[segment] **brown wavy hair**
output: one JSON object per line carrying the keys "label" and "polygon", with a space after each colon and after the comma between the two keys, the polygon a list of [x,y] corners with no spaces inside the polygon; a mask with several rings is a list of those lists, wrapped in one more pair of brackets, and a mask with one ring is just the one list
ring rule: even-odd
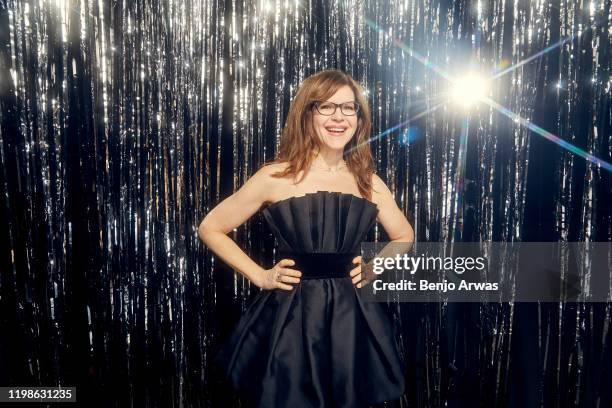
{"label": "brown wavy hair", "polygon": [[[284,170],[272,174],[272,177],[279,178],[291,176],[296,184],[303,180],[309,170],[315,155],[322,148],[322,142],[317,135],[313,123],[313,101],[325,101],[335,94],[341,87],[348,86],[352,89],[356,101],[360,106],[358,114],[358,124],[354,135],[344,148],[343,157],[349,170],[355,177],[360,194],[368,200],[372,200],[372,175],[374,171],[373,159],[369,143],[371,131],[371,116],[367,101],[364,96],[363,88],[348,74],[338,70],[324,70],[305,79],[300,86],[290,106],[289,112],[282,132],[278,154],[273,161],[265,164],[282,163],[289,163]],[[298,182],[297,177],[300,172],[304,173]]]}

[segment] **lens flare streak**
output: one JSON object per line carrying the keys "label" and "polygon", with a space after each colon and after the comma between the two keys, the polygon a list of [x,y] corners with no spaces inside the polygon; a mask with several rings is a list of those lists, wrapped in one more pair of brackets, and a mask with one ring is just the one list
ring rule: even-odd
{"label": "lens flare streak", "polygon": [[[408,52],[408,55],[421,63],[426,67],[449,81],[454,85],[452,99],[456,101],[461,99],[463,93],[467,99],[466,105],[472,105],[476,102],[474,98],[486,103],[490,106],[541,136],[553,142],[567,150],[607,170],[612,172],[612,164],[609,163],[581,149],[525,119],[496,102],[492,99],[483,95],[485,89],[479,85],[477,91],[479,92],[470,97],[468,86],[462,78],[455,77],[434,64],[427,58],[416,52],[396,38],[392,38],[392,42],[399,47]],[[481,80],[487,83],[502,76],[507,73],[537,58],[569,41],[573,38],[573,36],[559,41],[523,61],[496,74],[487,80],[483,79]],[[380,32],[385,34],[385,31],[370,20],[366,19],[367,24],[376,29]],[[403,123],[395,126],[378,135],[375,139],[387,134],[403,125]],[[476,83],[474,79],[469,79],[469,83]],[[472,75],[467,78],[473,78]]]}
{"label": "lens flare streak", "polygon": [[612,164],[593,155],[581,149],[553,134],[506,108],[490,98],[483,98],[484,102],[516,122],[526,127],[535,133],[554,143],[570,152],[575,154],[596,165],[608,171],[612,171]]}

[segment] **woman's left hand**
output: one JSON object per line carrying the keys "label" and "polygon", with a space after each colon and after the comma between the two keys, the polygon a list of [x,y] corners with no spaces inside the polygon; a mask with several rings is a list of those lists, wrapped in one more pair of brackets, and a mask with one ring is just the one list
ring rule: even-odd
{"label": "woman's left hand", "polygon": [[357,264],[357,266],[351,270],[349,274],[352,280],[352,282],[357,288],[361,288],[367,284],[368,280],[365,275],[362,271],[362,256],[356,256],[352,261],[353,264]]}

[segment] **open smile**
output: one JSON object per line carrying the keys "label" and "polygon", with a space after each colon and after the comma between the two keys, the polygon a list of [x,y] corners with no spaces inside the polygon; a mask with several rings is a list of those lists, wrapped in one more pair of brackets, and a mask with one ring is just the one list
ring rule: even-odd
{"label": "open smile", "polygon": [[335,136],[339,136],[343,135],[348,128],[343,126],[328,126],[324,128],[329,132],[327,133],[329,133]]}

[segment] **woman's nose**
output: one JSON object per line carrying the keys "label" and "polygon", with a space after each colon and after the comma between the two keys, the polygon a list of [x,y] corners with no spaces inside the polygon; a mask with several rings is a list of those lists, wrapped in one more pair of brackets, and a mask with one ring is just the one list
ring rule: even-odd
{"label": "woman's nose", "polygon": [[336,120],[340,120],[339,121],[343,119],[343,116],[341,112],[341,108],[340,107],[336,107],[336,109],[332,116],[332,119]]}

